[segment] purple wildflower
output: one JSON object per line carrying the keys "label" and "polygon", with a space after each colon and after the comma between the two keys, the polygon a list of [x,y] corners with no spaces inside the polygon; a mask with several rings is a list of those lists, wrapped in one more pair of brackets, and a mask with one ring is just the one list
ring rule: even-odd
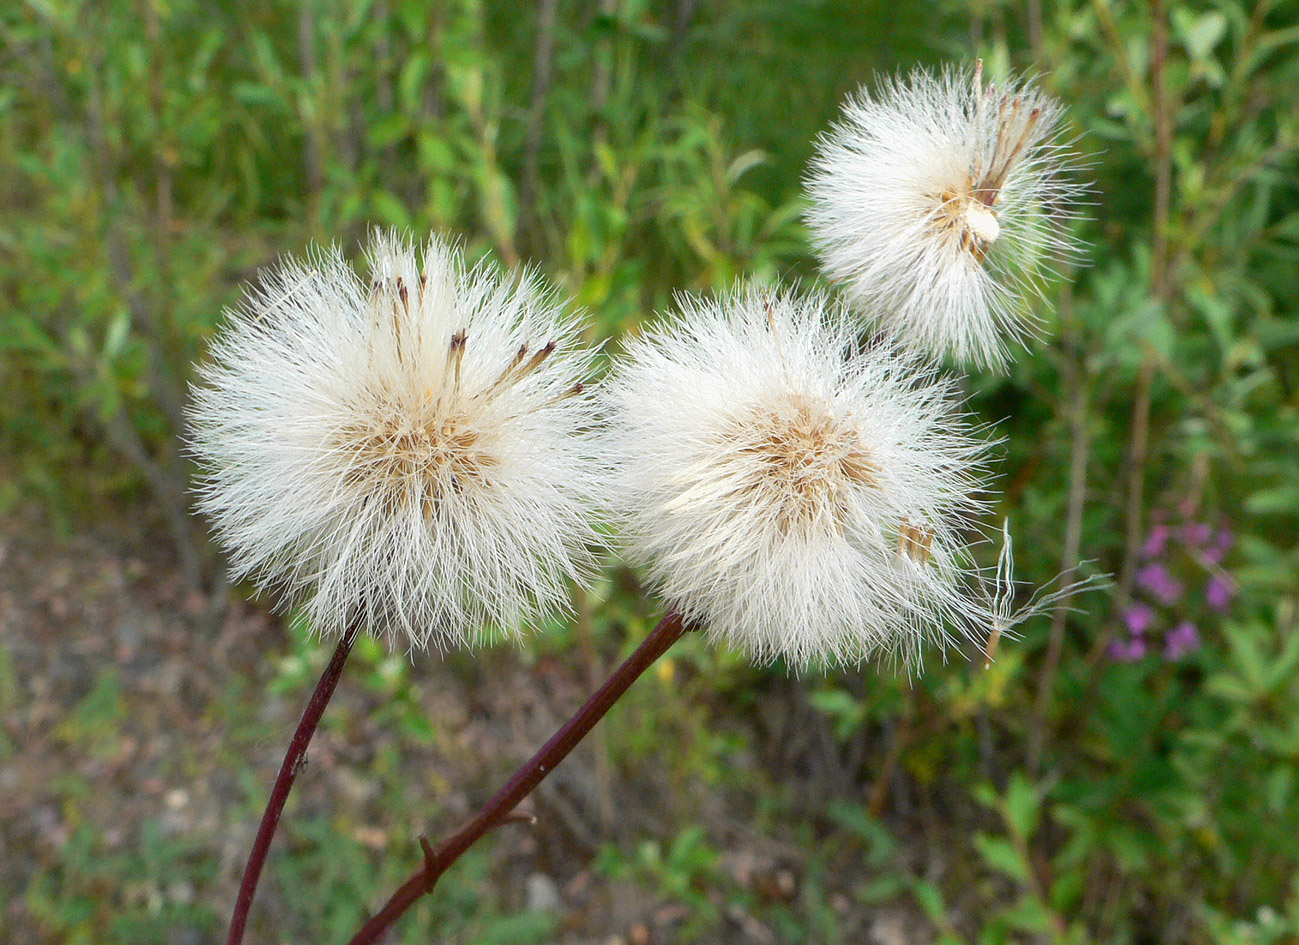
{"label": "purple wildflower", "polygon": [[1189,621],[1182,621],[1168,633],[1165,639],[1164,657],[1168,662],[1179,660],[1200,647],[1201,643],[1201,638],[1197,628]]}
{"label": "purple wildflower", "polygon": [[1220,613],[1227,610],[1235,594],[1235,586],[1231,578],[1224,574],[1214,574],[1207,582],[1204,589],[1204,596],[1207,606],[1212,610]]}
{"label": "purple wildflower", "polygon": [[1208,544],[1212,536],[1212,529],[1207,523],[1199,522],[1191,522],[1184,525],[1181,530],[1181,538],[1183,543],[1193,548],[1202,548]]}
{"label": "purple wildflower", "polygon": [[1144,633],[1152,624],[1155,618],[1155,613],[1151,607],[1143,603],[1138,602],[1129,607],[1123,614],[1124,623],[1131,635],[1138,636]]}
{"label": "purple wildflower", "polygon": [[1171,532],[1170,528],[1164,524],[1157,524],[1152,527],[1145,543],[1141,551],[1142,556],[1146,558],[1153,558],[1162,555],[1164,551]]}
{"label": "purple wildflower", "polygon": [[1167,568],[1162,563],[1152,563],[1143,567],[1137,574],[1136,578],[1138,585],[1153,595],[1161,602],[1165,604],[1172,604],[1181,596],[1183,589],[1182,585],[1172,577]]}
{"label": "purple wildflower", "polygon": [[1143,658],[1147,651],[1147,645],[1144,639],[1137,639],[1111,641],[1109,648],[1109,654],[1112,659],[1121,662],[1136,662]]}
{"label": "purple wildflower", "polygon": [[1234,542],[1234,536],[1228,529],[1222,528],[1214,536],[1212,542],[1203,549],[1201,557],[1203,561],[1210,565],[1220,564]]}

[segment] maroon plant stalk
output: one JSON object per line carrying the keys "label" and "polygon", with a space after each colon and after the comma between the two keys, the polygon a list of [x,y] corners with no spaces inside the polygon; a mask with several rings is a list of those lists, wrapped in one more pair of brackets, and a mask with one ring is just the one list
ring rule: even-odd
{"label": "maroon plant stalk", "polygon": [[320,678],[294,733],[273,787],[246,865],[232,917],[227,945],[238,945],[242,941],[249,912],[261,873],[267,858],[271,842],[287,799],[298,774],[305,766],[307,747],[334,692],[358,633],[353,627],[343,635]]}
{"label": "maroon plant stalk", "polygon": [[375,944],[421,896],[432,891],[437,880],[457,859],[485,834],[508,820],[513,810],[569,753],[622,696],[636,679],[686,633],[687,627],[680,614],[669,612],[633,653],[566,723],[550,739],[480,810],[474,818],[436,847],[431,847],[421,838],[425,857],[423,866],[409,878],[351,940],[351,945]]}

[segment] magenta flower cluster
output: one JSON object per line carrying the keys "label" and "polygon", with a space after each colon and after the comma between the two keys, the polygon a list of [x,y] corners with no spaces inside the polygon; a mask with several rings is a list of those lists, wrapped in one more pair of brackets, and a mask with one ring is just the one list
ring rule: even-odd
{"label": "magenta flower cluster", "polygon": [[1222,564],[1233,543],[1233,535],[1226,526],[1216,528],[1203,521],[1187,521],[1179,527],[1157,520],[1151,529],[1141,550],[1141,566],[1137,573],[1135,599],[1122,614],[1124,633],[1110,644],[1109,654],[1114,660],[1132,663],[1158,652],[1166,662],[1180,661],[1200,647],[1202,640],[1199,628],[1191,618],[1198,613],[1221,614],[1228,610],[1236,593],[1235,583]]}

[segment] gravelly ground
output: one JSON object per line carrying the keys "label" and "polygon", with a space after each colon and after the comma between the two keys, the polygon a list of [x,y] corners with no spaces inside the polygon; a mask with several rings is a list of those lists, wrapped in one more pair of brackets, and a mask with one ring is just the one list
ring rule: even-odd
{"label": "gravelly ground", "polygon": [[[179,943],[220,942],[248,840],[310,682],[279,696],[267,693],[293,643],[278,618],[239,600],[215,619],[205,596],[185,590],[166,552],[130,525],[59,538],[34,512],[0,518],[0,883],[8,943],[30,945],[125,936],[116,918],[128,914],[185,916],[162,940]],[[556,942],[651,944],[675,941],[705,900],[721,915],[713,933],[730,942],[780,942],[764,910],[801,908],[805,850],[792,840],[807,824],[792,822],[788,830],[757,827],[751,792],[717,789],[687,775],[663,784],[661,771],[611,771],[605,726],[549,779],[533,800],[538,825],[502,830],[483,863],[501,915],[531,906],[557,913]],[[296,787],[287,821],[330,824],[366,854],[368,869],[352,899],[371,902],[417,862],[414,838],[461,819],[554,729],[610,661],[590,651],[538,659],[506,647],[479,658],[419,659],[408,670],[431,736],[394,739],[382,692],[351,664]],[[678,897],[592,868],[600,848],[611,841],[632,852],[648,838],[669,842],[694,823],[705,824],[710,842],[722,851],[715,873],[726,890],[702,888]],[[818,907],[833,910],[842,941],[895,944],[927,939],[903,907],[865,909],[850,897],[863,878],[858,853],[849,848],[829,870]],[[295,914],[273,864],[257,904],[248,942],[299,941],[279,920]],[[843,771],[817,773],[808,758],[742,758],[760,779],[773,769],[844,780]],[[183,848],[164,869],[132,864],[149,836],[162,849],[173,839]],[[771,703],[783,711],[794,688],[777,679]],[[636,708],[623,704],[622,732],[639,724]],[[837,789],[860,798],[861,790],[848,782]]]}

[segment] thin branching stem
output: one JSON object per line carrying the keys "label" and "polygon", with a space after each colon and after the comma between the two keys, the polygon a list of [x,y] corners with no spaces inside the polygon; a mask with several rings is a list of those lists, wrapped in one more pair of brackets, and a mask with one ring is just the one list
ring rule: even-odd
{"label": "thin branching stem", "polygon": [[227,945],[239,945],[243,938],[249,912],[261,873],[267,858],[271,842],[289,794],[297,776],[306,765],[306,751],[323,714],[336,688],[358,632],[356,628],[351,628],[342,636],[329,663],[323,672],[295,731],[277,776],[246,865],[232,917]]}
{"label": "thin branching stem", "polygon": [[434,847],[423,842],[425,861],[351,940],[351,945],[369,945],[377,942],[414,903],[431,891],[443,873],[485,834],[504,823],[514,809],[571,751],[622,696],[634,682],[689,629],[680,615],[670,612],[616,671],[550,739],[480,810],[477,815],[454,834]]}
{"label": "thin branching stem", "polygon": [[[1073,301],[1069,286],[1061,293],[1061,310],[1069,327],[1065,335],[1066,347],[1064,354],[1063,381],[1068,394],[1068,420],[1071,444],[1068,479],[1069,483],[1061,578],[1062,586],[1068,586],[1077,580],[1081,549],[1083,516],[1086,499],[1090,440],[1088,428],[1088,381],[1081,333],[1072,319]],[[1048,732],[1048,718],[1055,681],[1063,652],[1066,619],[1072,608],[1066,595],[1056,602],[1049,631],[1047,650],[1039,674],[1035,708],[1029,730],[1027,766],[1032,775],[1038,775]]]}
{"label": "thin branching stem", "polygon": [[[1173,124],[1178,103],[1173,100],[1168,89],[1165,71],[1168,55],[1168,33],[1163,0],[1150,0],[1151,36],[1150,40],[1152,117],[1155,131],[1152,158],[1155,175],[1151,272],[1151,294],[1163,307],[1165,317],[1170,317],[1176,289],[1170,269],[1170,238]],[[1149,449],[1149,432],[1153,385],[1157,366],[1155,358],[1148,351],[1142,361],[1135,394],[1129,447],[1127,491],[1124,525],[1124,551],[1116,598],[1120,611],[1130,602],[1143,528],[1146,468]],[[1093,655],[1103,654],[1115,632],[1116,623],[1111,623],[1094,648]]]}

